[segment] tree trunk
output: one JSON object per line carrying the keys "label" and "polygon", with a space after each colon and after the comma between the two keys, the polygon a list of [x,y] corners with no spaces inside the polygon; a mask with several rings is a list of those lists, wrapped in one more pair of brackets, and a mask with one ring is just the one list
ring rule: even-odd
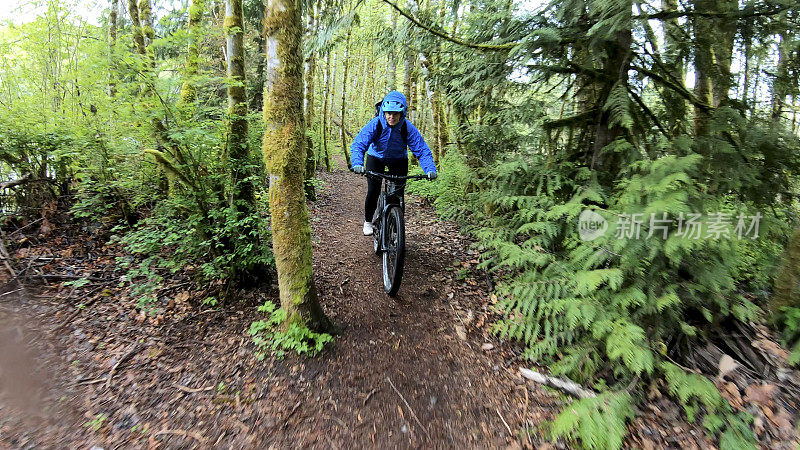
{"label": "tree trunk", "polygon": [[410,97],[411,88],[412,80],[412,73],[414,69],[413,64],[413,53],[410,47],[410,44],[407,43],[405,48],[404,75],[403,93],[407,96],[407,100],[408,104],[407,107],[410,115],[412,104]]}
{"label": "tree trunk", "polygon": [[[696,16],[693,21],[695,38],[695,56],[694,60],[695,80],[694,94],[696,99],[702,103],[708,105],[712,105],[711,91],[712,53],[713,25],[709,19],[701,16]],[[710,117],[706,110],[695,106],[694,111],[694,130],[695,136],[702,136],[707,134]],[[695,10],[702,13],[711,13],[713,0],[694,0]]]}
{"label": "tree trunk", "polygon": [[263,142],[264,157],[270,178],[269,197],[273,243],[273,251],[277,267],[281,306],[286,312],[286,326],[300,322],[315,331],[327,331],[333,328],[319,305],[313,277],[312,260],[311,229],[303,188],[305,161],[305,142],[303,116],[303,64],[301,44],[302,36],[301,5],[299,0],[267,0],[264,25],[268,39],[267,50],[268,59],[265,92],[264,118],[266,126]]}
{"label": "tree trunk", "polygon": [[350,155],[347,146],[347,140],[345,132],[346,123],[345,112],[347,85],[347,79],[348,75],[351,29],[348,29],[345,44],[345,52],[343,64],[342,94],[341,97],[341,113],[340,118],[341,122],[340,131],[340,136],[343,156],[348,167],[348,170],[350,167]]}
{"label": "tree trunk", "polygon": [[192,104],[196,99],[196,86],[193,78],[197,75],[199,66],[199,28],[202,21],[205,8],[204,0],[193,0],[189,10],[189,38],[187,58],[184,83],[181,88],[181,102],[185,104]]}
{"label": "tree trunk", "polygon": [[150,0],[140,0],[138,7],[139,7],[139,13],[141,24],[146,39],[146,44],[149,45],[155,37],[153,26],[152,15],[152,10]]}
{"label": "tree trunk", "polygon": [[800,301],[795,293],[800,279],[800,229],[798,229],[787,245],[780,272],[775,280],[775,284],[774,293],[767,306],[767,309],[772,317],[778,317],[781,313],[781,309],[788,306],[793,307],[800,307]]}
{"label": "tree trunk", "polygon": [[[441,140],[439,134],[440,129],[439,122],[441,119],[439,115],[440,110],[439,105],[440,98],[439,94],[435,89],[435,87],[431,86],[434,90],[430,96],[431,100],[431,106],[433,125],[433,147],[432,151],[435,164],[439,165],[441,146],[440,145]],[[432,80],[429,84],[433,85]]]}
{"label": "tree trunk", "polygon": [[[394,45],[390,45],[388,48],[387,86],[387,91],[396,90],[397,86],[396,82],[397,62],[397,56]],[[397,18],[398,14],[394,11],[392,13],[392,21],[391,30],[397,30]]]}
{"label": "tree trunk", "polygon": [[139,9],[135,0],[128,0],[128,10],[132,25],[132,30],[134,42],[138,54],[145,57],[147,54],[147,49],[145,45],[145,35],[141,23],[139,15]]}
{"label": "tree trunk", "polygon": [[[714,34],[713,38],[714,66],[712,85],[712,98],[714,107],[718,107],[727,103],[729,99],[729,92],[732,85],[731,64],[735,37],[737,30],[737,19],[728,17],[724,17],[715,20],[713,24]],[[733,14],[738,10],[738,0],[716,0],[716,13]]]}
{"label": "tree trunk", "polygon": [[[331,77],[329,81],[328,87],[330,90],[330,96],[331,94],[329,105],[328,118],[332,117],[335,110],[336,89],[337,69],[337,59],[338,53],[331,50],[333,54],[331,64]],[[335,136],[333,129],[330,125],[328,128],[330,134],[329,138],[333,140]]]}
{"label": "tree trunk", "polygon": [[[628,82],[628,71],[632,55],[631,47],[632,41],[632,33],[630,29],[622,29],[616,32],[616,39],[612,41],[607,41],[605,47],[605,55],[602,71],[605,82],[600,93],[599,104],[605,105],[614,89],[626,89]],[[620,169],[618,160],[621,156],[614,152],[610,152],[603,149],[608,145],[624,134],[624,130],[620,124],[612,124],[610,111],[604,109],[600,115],[595,131],[591,168],[597,171],[601,182],[605,184],[611,183]],[[630,3],[622,11],[631,12]]]}
{"label": "tree trunk", "polygon": [[109,92],[109,96],[113,98],[116,96],[116,73],[115,52],[117,37],[117,21],[119,5],[119,0],[111,0],[111,8],[109,16]]}
{"label": "tree trunk", "polygon": [[[439,160],[443,159],[447,150],[447,144],[449,140],[448,120],[444,110],[444,100],[441,91],[437,90],[436,93],[439,97],[438,106],[438,115],[439,119],[438,124],[439,152]],[[435,161],[438,167],[439,161]]]}
{"label": "tree trunk", "polygon": [[328,141],[329,115],[329,100],[331,95],[330,90],[331,64],[331,57],[330,50],[326,57],[326,66],[323,90],[324,88],[324,100],[322,114],[323,112],[322,123],[322,141],[324,162],[326,171],[331,172],[330,157],[329,158]]}
{"label": "tree trunk", "polygon": [[[307,72],[305,78],[305,123],[308,130],[313,130],[314,124],[314,88],[316,57],[316,53],[312,51],[307,60]],[[306,195],[309,200],[313,200],[316,198],[314,185],[312,181],[315,177],[316,165],[316,157],[311,134],[307,131],[306,136],[307,153],[306,157],[305,180],[305,189]],[[309,39],[313,39],[316,35],[315,22],[315,10],[313,4],[307,9],[308,19],[308,31],[306,35]]]}
{"label": "tree trunk", "polygon": [[789,49],[790,41],[788,32],[785,28],[780,31],[780,42],[778,46],[778,59],[777,72],[772,87],[771,110],[771,117],[778,120],[782,115],[785,102],[791,88],[791,82],[789,78],[790,47]]}
{"label": "tree trunk", "polygon": [[155,67],[155,55],[150,45],[154,39],[155,35],[153,27],[152,16],[152,12],[150,0],[140,0],[138,8],[139,10],[140,23],[145,45],[148,50],[147,55],[150,60],[150,63],[153,68]]}
{"label": "tree trunk", "polygon": [[[677,19],[671,19],[663,21],[664,39],[664,54],[663,58],[669,78],[676,86],[684,87],[684,60],[682,49],[682,35],[683,31],[678,23]],[[678,137],[684,133],[684,123],[687,113],[686,103],[684,98],[669,88],[663,88],[662,94],[667,118],[667,129],[672,137]],[[662,9],[667,12],[673,12],[677,10],[677,0],[662,0]]]}
{"label": "tree trunk", "polygon": [[[236,254],[242,256],[251,253],[258,253],[261,245],[256,221],[252,219],[257,216],[255,191],[251,176],[253,171],[249,155],[247,114],[248,110],[246,90],[243,9],[242,0],[226,0],[226,14],[224,26],[227,46],[228,106],[229,121],[226,152],[228,159],[226,166],[230,169],[231,201],[230,209],[234,212],[236,228],[232,244]],[[257,282],[267,274],[265,267],[259,264],[251,264],[241,268],[239,273],[232,274],[237,283],[245,282],[249,284]]]}

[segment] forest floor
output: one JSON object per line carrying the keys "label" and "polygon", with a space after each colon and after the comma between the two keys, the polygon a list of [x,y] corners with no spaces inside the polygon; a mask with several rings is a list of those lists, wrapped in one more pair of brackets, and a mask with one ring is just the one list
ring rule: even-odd
{"label": "forest floor", "polygon": [[[365,179],[342,170],[319,174],[318,200],[310,203],[314,244],[314,272],[322,308],[344,332],[317,357],[258,358],[247,331],[252,321],[264,318],[255,308],[267,299],[277,299],[277,290],[242,293],[242,300],[213,308],[202,305],[203,291],[181,272],[164,282],[157,305],[148,315],[118,282],[121,274],[114,263],[120,249],[97,236],[95,240],[59,234],[57,226],[48,238],[27,246],[23,255],[44,274],[61,274],[63,279],[91,276],[86,286],[65,285],[55,276],[40,276],[41,284],[25,286],[9,281],[0,293],[0,448],[516,448],[566,448],[563,442],[548,442],[540,426],[563,408],[566,396],[521,378],[519,348],[494,339],[489,328],[495,318],[486,274],[477,268],[478,254],[453,224],[439,221],[426,201],[407,197],[407,261],[402,286],[396,299],[384,295],[378,258],[372,251],[371,239],[361,235]],[[711,446],[697,425],[686,424],[678,407],[661,395],[631,423],[627,445],[642,448],[707,448]]]}

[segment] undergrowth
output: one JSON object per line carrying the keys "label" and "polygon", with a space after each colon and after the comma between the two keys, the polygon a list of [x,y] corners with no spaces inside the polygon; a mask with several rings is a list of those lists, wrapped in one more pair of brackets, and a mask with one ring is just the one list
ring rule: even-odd
{"label": "undergrowth", "polygon": [[286,311],[282,308],[278,308],[272,301],[267,301],[262,305],[258,307],[258,311],[268,315],[267,319],[252,322],[248,333],[259,350],[255,356],[261,361],[269,351],[279,357],[283,357],[286,352],[293,352],[299,355],[313,356],[321,351],[326,343],[334,341],[332,336],[326,333],[319,333],[311,331],[302,321],[292,321],[287,323]]}
{"label": "undergrowth", "polygon": [[[601,391],[599,397],[574,401],[550,425],[551,436],[575,439],[585,448],[620,448],[636,404],[645,400],[644,388],[659,379],[665,382],[671,396],[682,405],[689,422],[699,417],[709,434],[717,437],[722,448],[753,448],[756,440],[749,427],[751,416],[735,412],[707,377],[686,371],[670,361],[686,353],[693,344],[713,337],[719,323],[730,318],[744,322],[757,320],[761,311],[754,301],[766,299],[793,216],[787,208],[763,212],[763,203],[743,200],[741,195],[722,195],[709,189],[710,163],[689,139],[679,139],[664,145],[662,156],[631,162],[613,188],[603,187],[592,170],[564,161],[553,161],[534,153],[506,156],[475,174],[454,151],[442,161],[439,182],[410,185],[408,191],[431,197],[440,215],[459,221],[477,238],[482,254],[482,266],[496,277],[497,310],[505,317],[493,327],[498,336],[523,342],[525,359]],[[587,210],[607,225],[605,233],[590,240],[582,239],[577,225]],[[703,228],[699,237],[688,233],[688,219],[698,212],[703,221],[719,223],[714,229]],[[787,314],[787,342],[796,342],[800,315]],[[611,150],[624,153],[630,144],[618,140]],[[792,356],[796,363],[800,347],[798,343]],[[752,222],[760,220],[757,234]]]}

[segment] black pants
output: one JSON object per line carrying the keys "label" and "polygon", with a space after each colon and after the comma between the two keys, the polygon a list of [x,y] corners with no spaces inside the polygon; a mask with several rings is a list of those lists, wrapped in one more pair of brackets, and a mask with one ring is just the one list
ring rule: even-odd
{"label": "black pants", "polygon": [[[365,169],[368,171],[382,173],[386,172],[392,175],[404,176],[408,174],[408,159],[392,160],[384,160],[367,154],[366,158]],[[371,222],[376,208],[381,189],[382,179],[375,177],[367,177],[367,194],[365,202],[365,222]],[[401,196],[404,189],[400,189]]]}

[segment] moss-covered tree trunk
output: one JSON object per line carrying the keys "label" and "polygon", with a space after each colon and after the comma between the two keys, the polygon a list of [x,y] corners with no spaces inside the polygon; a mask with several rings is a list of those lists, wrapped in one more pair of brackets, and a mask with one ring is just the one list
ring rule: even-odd
{"label": "moss-covered tree trunk", "polygon": [[139,12],[139,8],[135,0],[128,0],[128,10],[131,21],[134,44],[139,55],[146,56],[147,54],[147,49],[145,45],[145,36],[140,19]]}
{"label": "moss-covered tree trunk", "polygon": [[140,24],[142,33],[144,39],[144,43],[148,50],[147,54],[151,67],[155,68],[155,55],[150,45],[153,41],[155,37],[155,34],[153,26],[152,11],[150,0],[140,0],[138,7],[139,11]]}
{"label": "moss-covered tree trunk", "polygon": [[[695,38],[694,43],[694,65],[695,79],[694,94],[697,100],[703,104],[712,105],[711,90],[711,77],[713,57],[712,53],[713,25],[710,19],[699,15],[694,17],[693,24]],[[702,136],[707,134],[710,117],[707,109],[695,106],[694,111],[694,136]],[[702,13],[711,13],[713,0],[694,0],[695,11]]]}
{"label": "moss-covered tree trunk", "polygon": [[200,29],[205,8],[205,0],[193,0],[189,9],[189,38],[186,67],[185,71],[184,82],[181,88],[181,103],[190,104],[194,102],[196,98],[196,85],[194,79],[198,72],[199,66],[199,47]]}
{"label": "moss-covered tree trunk", "polygon": [[[327,87],[330,91],[331,98],[330,96],[328,116],[329,122],[333,120],[333,115],[336,111],[335,107],[337,78],[337,60],[338,52],[334,52],[331,48],[332,55],[331,60],[331,76]],[[329,125],[328,130],[330,134],[328,139],[334,140],[336,134],[331,124]]]}
{"label": "moss-covered tree trunk", "polygon": [[410,115],[410,113],[412,106],[410,95],[412,79],[412,73],[414,69],[413,64],[413,52],[410,46],[407,42],[404,52],[404,73],[403,92],[407,97],[407,107]]}
{"label": "moss-covered tree trunk", "polygon": [[433,146],[432,151],[434,162],[438,165],[440,158],[440,151],[441,149],[440,144],[439,129],[440,131],[439,122],[441,119],[439,115],[440,110],[439,106],[440,96],[433,83],[434,82],[430,82],[433,91],[430,96],[431,102],[431,108],[433,124]]}
{"label": "moss-covered tree trunk", "polygon": [[252,177],[254,170],[249,155],[247,114],[248,108],[246,88],[244,43],[243,4],[242,0],[226,0],[226,15],[224,25],[227,46],[228,106],[229,119],[226,144],[227,166],[230,171],[230,208],[235,226],[235,231],[228,244],[239,260],[234,265],[233,279],[238,283],[255,284],[267,276],[266,268],[259,262],[248,263],[253,255],[261,254],[261,242],[258,230],[256,200]]}
{"label": "moss-covered tree trunk", "polygon": [[[313,180],[315,176],[316,166],[316,153],[314,149],[312,136],[308,131],[313,130],[314,112],[314,86],[316,63],[316,52],[312,51],[307,59],[307,70],[305,80],[305,121],[307,129],[306,137],[307,141],[305,177],[305,190],[307,198],[313,200],[316,198]],[[308,21],[308,29],[306,35],[308,39],[313,39],[316,37],[315,18],[315,9],[313,4],[307,9]]]}
{"label": "moss-covered tree trunk", "polygon": [[299,0],[268,0],[265,11],[265,30],[267,37],[267,73],[264,98],[264,118],[266,126],[263,142],[263,152],[270,180],[269,195],[273,248],[278,276],[281,306],[287,312],[287,324],[301,321],[314,331],[327,331],[331,329],[330,323],[319,306],[312,270],[311,230],[303,187],[305,162],[305,137],[303,115],[303,69],[301,5]]}
{"label": "moss-covered tree trunk", "polygon": [[347,146],[345,111],[347,88],[347,83],[349,64],[350,43],[351,29],[348,29],[345,42],[345,54],[343,64],[342,91],[341,95],[340,134],[342,153],[346,164],[350,169],[350,155]]}
{"label": "moss-covered tree trunk", "polygon": [[108,51],[109,55],[109,96],[113,98],[116,96],[116,73],[115,52],[117,37],[117,23],[119,4],[119,0],[111,0],[111,9],[109,15],[109,47]]}
{"label": "moss-covered tree trunk", "polygon": [[326,57],[326,67],[324,79],[324,84],[323,88],[324,92],[324,97],[322,113],[322,155],[326,171],[330,172],[331,170],[328,143],[329,113],[330,90],[331,63],[331,57],[330,50]]}
{"label": "moss-covered tree trunk", "polygon": [[713,59],[714,65],[712,85],[712,99],[714,108],[728,103],[729,94],[732,84],[731,66],[733,53],[734,41],[737,31],[737,19],[729,17],[738,11],[738,0],[716,0],[715,7],[715,12],[723,14],[723,17],[714,20],[712,41],[713,47]]}

